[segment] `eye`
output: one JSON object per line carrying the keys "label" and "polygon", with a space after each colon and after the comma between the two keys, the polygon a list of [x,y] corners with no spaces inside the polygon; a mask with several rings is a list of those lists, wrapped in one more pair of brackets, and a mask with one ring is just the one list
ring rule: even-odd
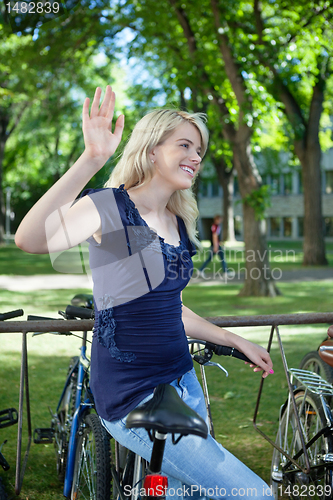
{"label": "eye", "polygon": [[185,143],[180,145],[183,147],[188,148],[189,148],[189,144]]}

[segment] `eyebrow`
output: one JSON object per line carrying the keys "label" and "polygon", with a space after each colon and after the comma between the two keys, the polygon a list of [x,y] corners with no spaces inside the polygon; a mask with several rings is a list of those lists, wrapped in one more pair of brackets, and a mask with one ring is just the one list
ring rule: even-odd
{"label": "eyebrow", "polygon": [[[190,140],[186,138],[180,138],[182,139],[178,139],[177,142],[179,141],[183,141],[184,140],[188,142],[193,145],[195,144]],[[201,149],[203,148],[199,147],[198,149],[201,153]]]}

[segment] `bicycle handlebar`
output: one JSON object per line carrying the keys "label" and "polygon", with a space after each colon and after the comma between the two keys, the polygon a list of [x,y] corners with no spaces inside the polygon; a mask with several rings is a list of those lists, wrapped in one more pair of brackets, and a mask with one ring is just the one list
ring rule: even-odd
{"label": "bicycle handlebar", "polygon": [[0,314],[0,321],[4,321],[8,319],[11,319],[16,317],[23,316],[24,312],[22,309],[17,309],[19,310],[16,310]]}
{"label": "bicycle handlebar", "polygon": [[207,342],[206,343],[206,348],[211,349],[212,349],[215,354],[219,356],[231,356],[239,359],[244,361],[252,363],[252,361],[244,354],[235,348],[227,346],[218,345]]}
{"label": "bicycle handlebar", "polygon": [[87,308],[68,305],[66,308],[66,315],[68,319],[71,318],[89,319],[93,319],[94,317],[94,310]]}
{"label": "bicycle handlebar", "polygon": [[209,361],[212,357],[214,353],[219,356],[231,356],[253,364],[253,362],[244,354],[235,348],[227,346],[219,345],[206,341],[194,339],[189,341],[190,344],[194,344],[196,343],[204,345],[204,355],[194,355],[192,358],[200,364],[204,364]]}

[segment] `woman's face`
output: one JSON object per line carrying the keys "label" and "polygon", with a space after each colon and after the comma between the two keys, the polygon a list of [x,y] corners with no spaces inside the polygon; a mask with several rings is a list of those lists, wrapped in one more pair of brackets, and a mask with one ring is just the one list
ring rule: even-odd
{"label": "woman's face", "polygon": [[163,143],[155,147],[150,154],[150,159],[155,163],[155,169],[154,178],[159,177],[164,183],[168,183],[172,189],[176,190],[181,189],[186,189],[191,187],[192,181],[199,169],[201,160],[200,154],[201,148],[201,137],[197,128],[190,123],[184,121],[184,124],[180,125]]}

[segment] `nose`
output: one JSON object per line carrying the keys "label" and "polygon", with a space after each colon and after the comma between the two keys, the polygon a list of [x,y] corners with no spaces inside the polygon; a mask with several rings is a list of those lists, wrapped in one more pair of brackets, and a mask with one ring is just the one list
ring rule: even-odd
{"label": "nose", "polygon": [[196,152],[192,155],[191,160],[192,162],[196,164],[200,164],[202,160],[201,155],[200,157],[199,153]]}

